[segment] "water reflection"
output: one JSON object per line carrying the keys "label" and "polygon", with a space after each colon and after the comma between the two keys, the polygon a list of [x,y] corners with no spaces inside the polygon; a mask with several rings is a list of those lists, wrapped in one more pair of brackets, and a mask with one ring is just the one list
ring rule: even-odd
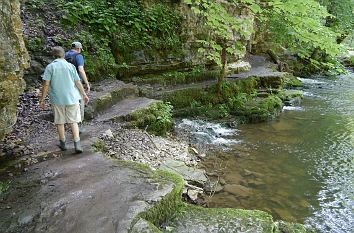
{"label": "water reflection", "polygon": [[[280,219],[299,222],[311,225],[319,232],[353,232],[354,214],[353,210],[354,202],[354,110],[354,85],[353,74],[337,80],[329,80],[323,79],[313,80],[309,79],[303,80],[308,86],[303,104],[299,107],[284,109],[282,115],[274,121],[258,124],[239,125],[233,133],[225,139],[229,150],[223,150],[211,151],[204,165],[210,171],[215,170],[215,164],[219,164],[223,169],[218,174],[224,189],[215,195],[210,202],[210,207],[228,207],[264,210],[272,214],[275,219]],[[228,144],[228,140],[239,143]]]}

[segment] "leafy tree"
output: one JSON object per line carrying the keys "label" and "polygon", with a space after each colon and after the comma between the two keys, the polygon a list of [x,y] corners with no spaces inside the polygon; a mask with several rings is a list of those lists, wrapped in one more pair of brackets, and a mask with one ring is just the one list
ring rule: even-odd
{"label": "leafy tree", "polygon": [[[326,7],[322,6],[317,0],[262,0],[259,2],[256,0],[228,0],[231,7],[243,7],[247,8],[256,16],[260,23],[261,31],[268,33],[271,41],[279,46],[284,47],[297,54],[302,60],[307,61],[316,66],[320,65],[335,68],[333,64],[321,63],[316,60],[313,51],[316,50],[322,51],[330,57],[335,57],[341,53],[341,47],[337,44],[337,40],[340,36],[339,30],[334,30],[326,25],[326,20],[335,18],[327,11]],[[205,21],[205,25],[209,30],[210,36],[205,40],[198,40],[202,45],[198,52],[207,52],[209,59],[216,62],[222,70],[219,80],[219,91],[221,87],[225,74],[225,69],[227,64],[226,57],[226,53],[243,53],[242,44],[238,41],[233,41],[233,34],[237,32],[244,37],[248,37],[253,31],[249,21],[235,18],[229,15],[225,7],[227,1],[217,0],[184,0],[184,2],[191,5],[194,12],[203,16]],[[336,1],[334,0],[322,0],[325,1]],[[347,27],[349,23],[344,23]]]}
{"label": "leafy tree", "polygon": [[300,58],[308,60],[315,64],[319,64],[314,58],[312,51],[316,48],[333,57],[340,54],[340,46],[335,42],[338,34],[325,25],[326,18],[332,18],[333,16],[327,12],[327,9],[314,0],[272,0],[265,3],[264,18],[263,18],[272,40],[281,45],[283,45],[291,51],[296,52]]}
{"label": "leafy tree", "polygon": [[354,0],[319,0],[320,4],[327,7],[329,13],[333,15],[335,17],[328,17],[326,21],[326,26],[330,27],[333,30],[339,33],[340,34],[338,38],[337,37],[337,42],[338,44],[342,43],[345,38],[352,33],[353,33],[354,23]]}
{"label": "leafy tree", "polygon": [[236,33],[245,38],[249,37],[250,33],[254,32],[252,28],[251,22],[247,19],[236,18],[236,17],[229,14],[226,7],[237,7],[246,8],[255,13],[259,13],[262,9],[252,0],[232,0],[228,1],[218,0],[184,0],[184,2],[190,5],[194,13],[201,15],[204,21],[204,25],[208,31],[209,34],[207,39],[200,39],[196,41],[202,44],[198,51],[202,53],[206,53],[208,59],[216,63],[221,69],[221,73],[218,79],[218,91],[221,92],[222,87],[226,73],[227,61],[226,57],[227,53],[233,55],[237,53],[244,54],[243,46],[241,42],[234,39]]}

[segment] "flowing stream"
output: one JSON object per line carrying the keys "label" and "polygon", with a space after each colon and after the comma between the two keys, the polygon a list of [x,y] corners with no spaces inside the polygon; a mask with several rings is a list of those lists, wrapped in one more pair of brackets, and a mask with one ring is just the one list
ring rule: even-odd
{"label": "flowing stream", "polygon": [[271,214],[275,220],[282,220],[306,224],[311,226],[318,232],[353,233],[354,224],[354,75],[351,73],[335,79],[318,78],[314,79],[301,79],[309,88],[304,90],[304,100],[300,107],[285,107],[282,114],[275,120],[263,123],[239,125],[232,128],[224,127],[220,124],[209,123],[201,121],[181,120],[176,127],[177,131],[182,130],[194,135],[196,142],[205,142],[216,146],[208,152],[202,163],[209,174],[214,172],[223,189],[213,195],[208,206],[218,208],[226,207],[264,210]]}

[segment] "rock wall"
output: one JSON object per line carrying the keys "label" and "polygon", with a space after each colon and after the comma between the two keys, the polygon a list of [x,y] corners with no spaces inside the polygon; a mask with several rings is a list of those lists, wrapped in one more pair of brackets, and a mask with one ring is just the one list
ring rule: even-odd
{"label": "rock wall", "polygon": [[[195,14],[187,4],[180,0],[143,0],[144,7],[148,8],[156,4],[162,3],[176,11],[181,12],[183,16],[181,27],[180,39],[182,46],[175,51],[169,50],[160,50],[148,48],[125,52],[118,47],[119,42],[112,41],[111,50],[117,64],[120,68],[118,68],[119,78],[123,78],[148,74],[156,74],[171,71],[182,71],[187,70],[199,65],[205,65],[210,66],[211,62],[207,60],[206,54],[202,54],[197,51],[200,45],[194,41],[210,34],[207,28],[203,27],[203,22],[201,16]],[[39,9],[34,10],[28,5],[29,1],[24,1],[22,5],[23,14],[22,18],[24,26],[24,32],[31,57],[31,65],[30,69],[26,69],[24,74],[27,84],[37,86],[41,80],[40,76],[43,72],[46,65],[50,62],[51,58],[46,51],[51,47],[55,45],[59,45],[67,48],[68,42],[76,36],[66,27],[64,27],[59,23],[63,13],[61,8],[53,8],[52,4],[41,5]],[[247,9],[231,6],[229,2],[224,1],[224,7],[228,10],[230,14],[242,19],[247,19],[253,22],[253,16]],[[244,55],[238,54],[228,55],[228,63],[234,63],[230,69],[236,70],[249,69],[249,67],[238,63],[243,59]],[[249,39],[234,33],[233,41],[241,42],[245,50]],[[36,23],[37,21],[36,17],[47,20],[40,23]],[[81,33],[88,33],[84,26]],[[85,60],[86,73],[89,63]]]}
{"label": "rock wall", "polygon": [[0,28],[0,140],[3,140],[5,134],[11,131],[13,125],[17,119],[16,114],[18,97],[23,91],[25,87],[25,83],[23,79],[23,70],[29,67],[29,57],[22,36],[22,24],[20,16],[20,4],[18,0],[0,0],[0,15],[1,19]]}
{"label": "rock wall", "polygon": [[[182,21],[182,31],[180,37],[182,41],[182,46],[177,54],[170,51],[158,51],[150,49],[141,50],[132,52],[132,59],[127,64],[130,68],[122,68],[121,76],[128,75],[128,76],[145,74],[158,73],[166,71],[188,69],[198,65],[205,65],[209,66],[213,64],[206,58],[206,54],[202,54],[197,51],[200,46],[195,40],[211,36],[207,28],[203,26],[203,20],[201,16],[196,14],[192,11],[190,6],[181,1],[172,1],[169,3],[164,3],[176,11],[182,12],[184,17]],[[253,16],[249,10],[245,8],[239,8],[235,7],[230,3],[225,1],[223,4],[225,9],[227,9],[229,14],[240,19],[247,19],[253,22]],[[246,49],[248,38],[243,38],[239,33],[234,33],[233,38],[233,42],[238,41],[242,43],[244,51]],[[228,55],[228,63],[233,63],[242,59],[245,56],[241,54],[234,54],[232,55]],[[144,6],[149,7],[160,1],[154,0],[144,0]],[[118,53],[114,55],[118,64],[122,64],[119,58],[121,51],[117,51]]]}

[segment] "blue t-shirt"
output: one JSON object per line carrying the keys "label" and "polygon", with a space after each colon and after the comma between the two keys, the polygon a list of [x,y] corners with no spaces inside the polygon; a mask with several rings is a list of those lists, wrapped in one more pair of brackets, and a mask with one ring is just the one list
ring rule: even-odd
{"label": "blue t-shirt", "polygon": [[79,72],[78,71],[78,67],[80,66],[84,66],[84,59],[82,54],[75,52],[77,51],[69,50],[70,51],[66,52],[65,56],[67,57],[71,56],[75,54],[78,54],[75,57],[75,64],[74,64],[76,67],[78,74],[80,78],[81,83],[82,82],[82,78]]}
{"label": "blue t-shirt", "polygon": [[49,91],[50,99],[53,104],[60,105],[70,105],[78,103],[81,98],[82,98],[80,92],[76,86],[75,82],[80,80],[76,70],[75,66],[68,62],[64,59],[56,59],[47,66],[44,73],[43,80],[49,81],[50,85],[48,91]]}

